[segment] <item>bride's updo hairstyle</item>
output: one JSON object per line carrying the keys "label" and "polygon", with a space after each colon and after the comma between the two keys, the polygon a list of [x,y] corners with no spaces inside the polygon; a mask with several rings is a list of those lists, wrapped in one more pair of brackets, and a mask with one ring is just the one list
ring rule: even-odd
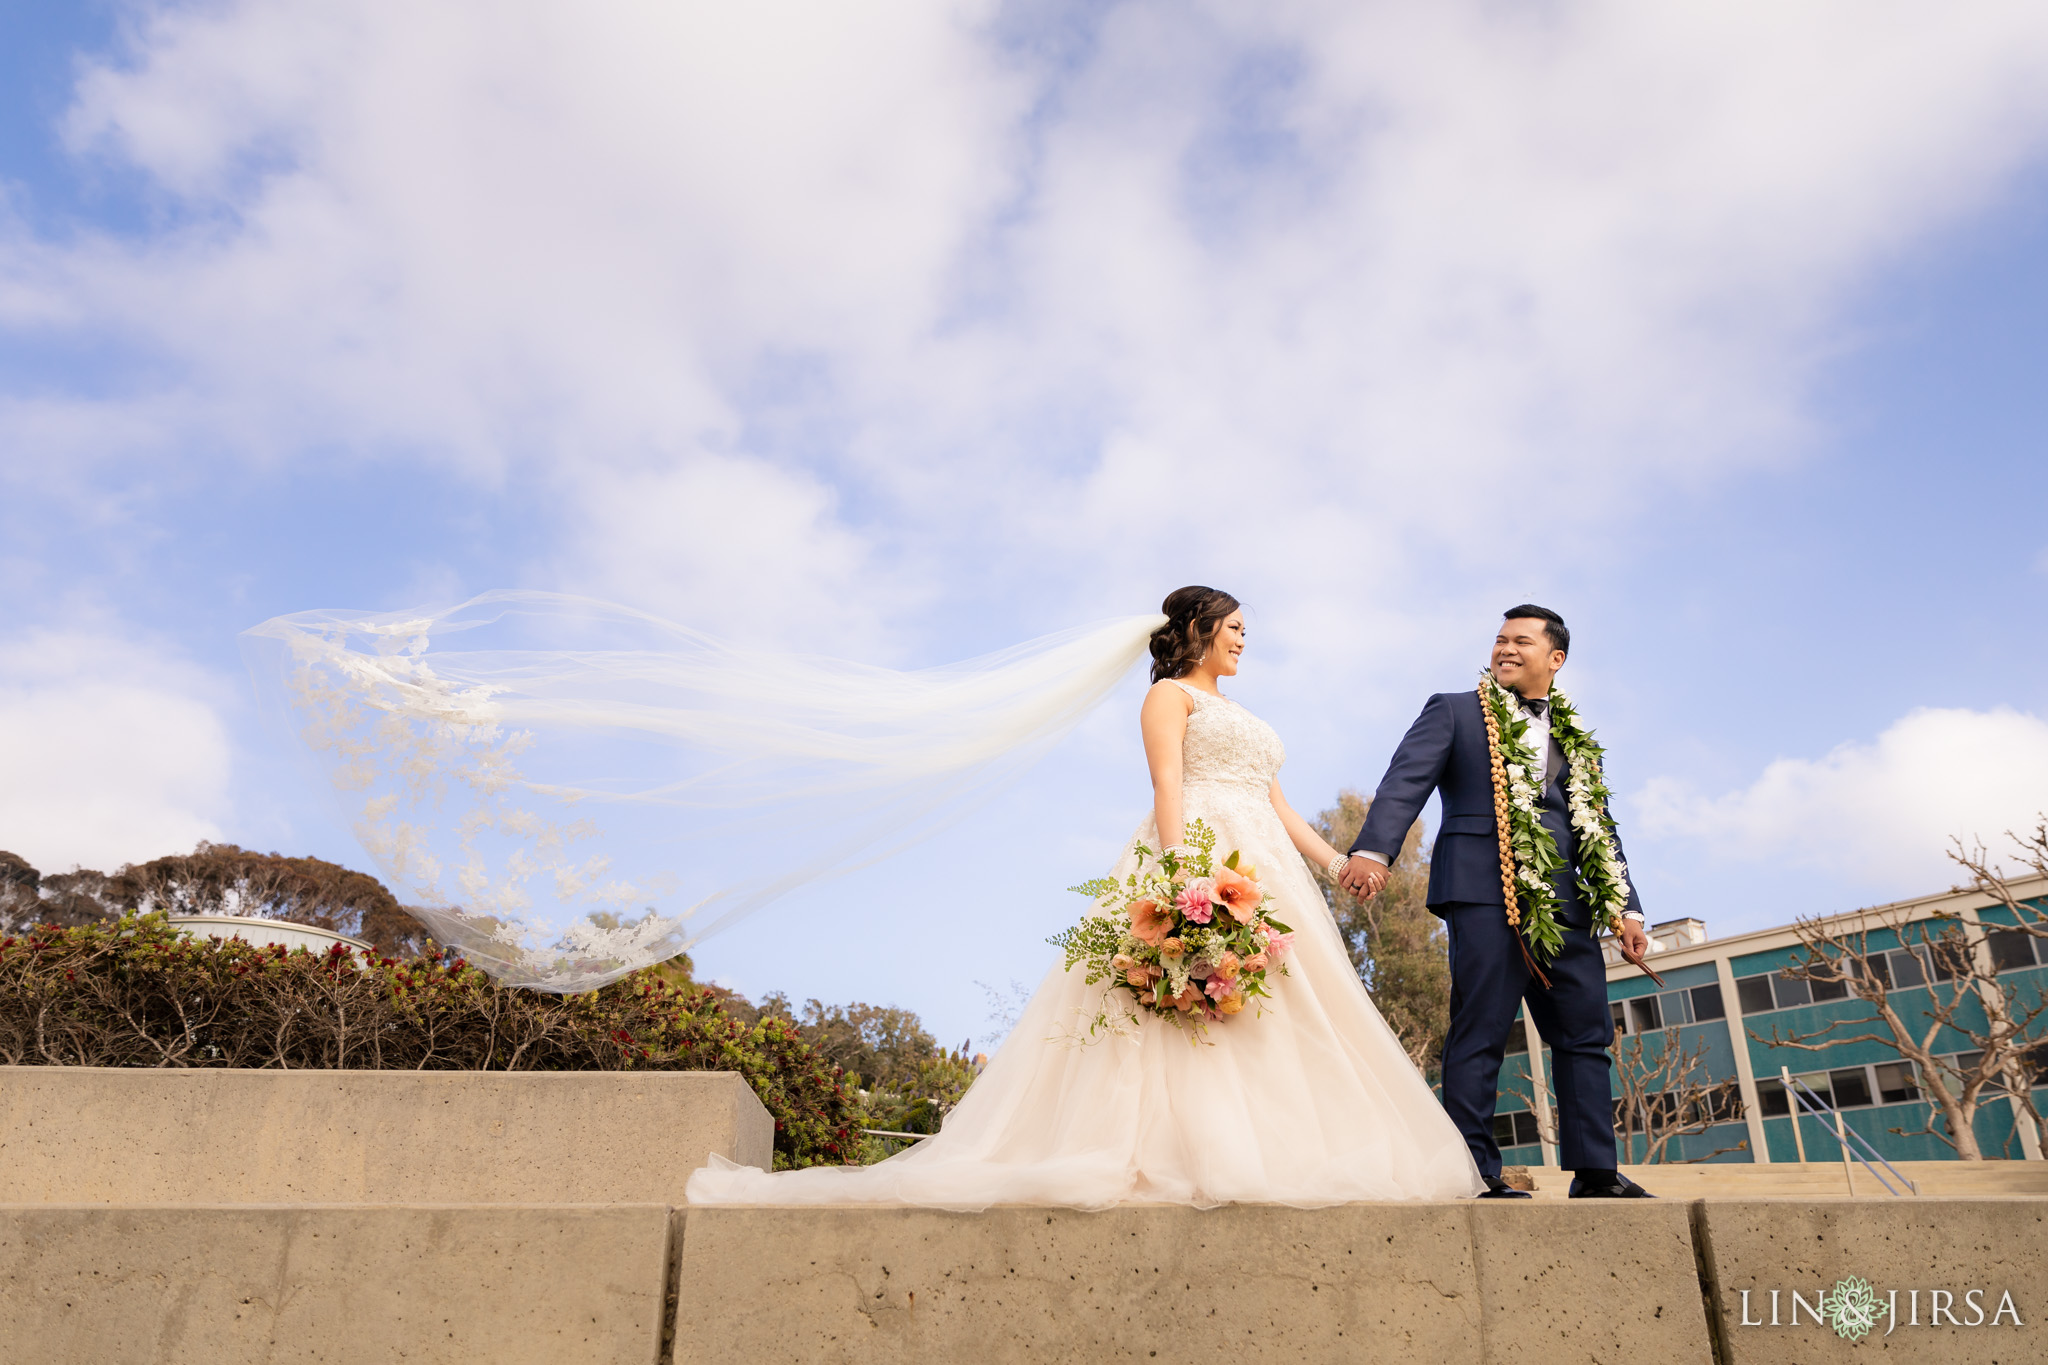
{"label": "bride's updo hairstyle", "polygon": [[1160,608],[1169,619],[1150,636],[1150,651],[1154,660],[1151,676],[1153,682],[1183,677],[1200,662],[1225,619],[1242,604],[1227,592],[1203,586],[1189,586],[1175,590],[1166,597]]}

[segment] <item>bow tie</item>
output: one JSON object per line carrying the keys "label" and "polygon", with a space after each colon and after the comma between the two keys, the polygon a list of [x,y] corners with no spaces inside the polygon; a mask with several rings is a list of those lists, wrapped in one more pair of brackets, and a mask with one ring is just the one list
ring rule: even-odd
{"label": "bow tie", "polygon": [[1546,717],[1549,702],[1548,698],[1525,698],[1517,694],[1517,699],[1521,707],[1530,714],[1538,718]]}

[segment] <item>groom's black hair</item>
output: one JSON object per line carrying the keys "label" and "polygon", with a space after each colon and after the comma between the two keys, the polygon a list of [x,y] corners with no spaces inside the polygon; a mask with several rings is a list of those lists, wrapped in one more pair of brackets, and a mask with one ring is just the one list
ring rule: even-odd
{"label": "groom's black hair", "polygon": [[1525,603],[1508,609],[1503,615],[1503,620],[1522,619],[1538,619],[1544,622],[1544,632],[1553,648],[1568,655],[1570,646],[1570,633],[1561,616],[1552,610],[1532,604]]}

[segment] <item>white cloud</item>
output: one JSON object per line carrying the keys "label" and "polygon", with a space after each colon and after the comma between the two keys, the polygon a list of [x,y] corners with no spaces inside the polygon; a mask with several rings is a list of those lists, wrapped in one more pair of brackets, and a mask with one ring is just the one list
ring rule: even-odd
{"label": "white cloud", "polygon": [[1651,836],[1689,841],[1708,864],[1783,861],[1827,870],[1863,887],[1888,887],[1903,895],[1931,891],[1956,881],[1956,868],[1944,857],[1950,840],[1982,841],[1997,852],[2007,831],[2029,831],[2048,809],[2048,721],[2002,707],[1988,712],[1932,708],[1911,711],[1871,743],[1845,743],[1820,759],[1778,759],[1745,789],[1710,798],[1682,782],[1663,778],[1648,784],[1639,799],[1641,825]]}
{"label": "white cloud", "polygon": [[[2027,0],[1937,10],[1902,3],[1445,5],[1114,5],[1043,28],[990,0],[881,4],[383,6],[249,1],[144,9],[127,56],[87,70],[65,128],[77,155],[141,177],[163,226],[138,234],[0,238],[0,327],[143,359],[128,382],[0,399],[0,434],[47,472],[126,452],[153,459],[426,456],[545,503],[559,518],[533,560],[571,578],[660,582],[678,573],[674,548],[645,533],[644,491],[719,471],[728,527],[779,536],[787,487],[823,489],[776,582],[838,581],[882,601],[917,601],[916,580],[961,593],[1071,592],[1097,606],[1158,585],[1184,559],[1317,621],[1437,555],[1454,568],[1497,568],[1525,547],[1472,532],[1474,479],[1539,460],[1555,493],[1598,517],[1670,482],[1782,456],[1801,438],[1803,382],[1842,296],[1892,255],[1987,202],[2048,136],[2048,11]],[[1188,552],[1188,535],[1159,506],[1226,499],[1248,530]],[[1302,586],[1341,571],[1342,594]]]}
{"label": "white cloud", "polygon": [[111,636],[82,633],[39,633],[0,646],[0,770],[9,776],[0,793],[0,844],[46,872],[67,871],[76,864],[108,870],[120,864],[188,850],[200,840],[220,838],[219,821],[228,806],[230,755],[228,738],[199,678],[176,662]]}
{"label": "white cloud", "polygon": [[575,537],[574,560],[562,568],[563,577],[599,595],[672,611],[679,619],[730,640],[869,655],[885,614],[872,592],[848,588],[872,581],[867,544],[835,521],[833,491],[807,475],[780,470],[760,461],[708,455],[682,467],[634,473],[596,482],[584,492],[581,505],[589,533]]}

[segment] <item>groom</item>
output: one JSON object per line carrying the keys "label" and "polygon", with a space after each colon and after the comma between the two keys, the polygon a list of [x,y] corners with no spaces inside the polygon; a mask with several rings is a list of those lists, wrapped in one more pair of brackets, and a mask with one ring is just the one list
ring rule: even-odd
{"label": "groom", "polygon": [[[1534,978],[1505,914],[1488,733],[1476,690],[1432,695],[1395,753],[1339,878],[1347,891],[1370,898],[1386,883],[1389,865],[1432,791],[1441,792],[1443,815],[1431,862],[1427,907],[1446,922],[1451,980],[1451,1017],[1442,1060],[1443,1105],[1465,1138],[1488,1188],[1483,1198],[1529,1197],[1505,1184],[1492,1122],[1506,1041],[1520,1001],[1551,1048],[1562,1165],[1574,1172],[1570,1197],[1651,1197],[1617,1171],[1608,1050],[1613,1036],[1603,955],[1578,886],[1578,840],[1569,817],[1566,764],[1547,717],[1551,681],[1566,661],[1571,636],[1558,613],[1528,603],[1508,610],[1493,645],[1491,672],[1518,701],[1528,719],[1527,740],[1533,753],[1546,754],[1538,817],[1555,838],[1564,866],[1553,879],[1564,946],[1544,967],[1548,988]],[[1639,958],[1647,947],[1639,900],[1631,883],[1618,936],[1626,952]]]}

